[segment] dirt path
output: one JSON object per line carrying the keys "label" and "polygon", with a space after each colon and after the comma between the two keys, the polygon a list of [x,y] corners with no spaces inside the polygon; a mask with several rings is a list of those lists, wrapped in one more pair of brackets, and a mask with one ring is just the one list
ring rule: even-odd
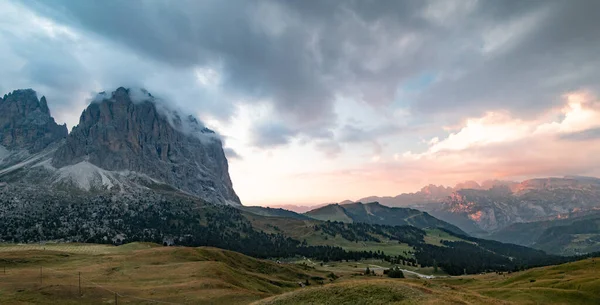
{"label": "dirt path", "polygon": [[[436,276],[430,275],[426,275],[422,274],[412,271],[404,269],[399,269],[405,273],[407,273],[415,275],[418,277],[422,278],[431,279],[436,278]],[[376,265],[369,265],[371,270],[383,272],[383,270],[386,270],[390,268],[383,267]]]}

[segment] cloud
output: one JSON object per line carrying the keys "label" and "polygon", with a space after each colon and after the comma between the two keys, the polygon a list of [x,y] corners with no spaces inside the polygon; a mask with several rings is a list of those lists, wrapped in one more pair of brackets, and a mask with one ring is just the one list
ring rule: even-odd
{"label": "cloud", "polygon": [[597,98],[588,92],[572,92],[564,96],[565,104],[563,108],[558,107],[539,115],[536,119],[526,120],[516,118],[508,112],[488,112],[482,117],[466,119],[463,126],[457,131],[449,134],[446,138],[442,139],[435,137],[428,141],[429,147],[425,152],[418,154],[409,153],[405,154],[415,158],[430,157],[440,153],[465,150],[506,143],[516,142],[527,139],[558,138],[570,137],[574,134],[593,132],[596,126],[600,127],[600,111],[596,106]]}
{"label": "cloud", "polygon": [[[217,101],[202,103],[224,120],[232,115],[234,99],[240,97],[246,102],[269,100],[277,114],[283,118],[288,129],[296,130],[296,136],[322,137],[314,131],[336,128],[335,97],[343,96],[364,101],[372,107],[394,107],[400,87],[430,70],[438,76],[428,89],[412,97],[410,101],[401,101],[426,116],[444,113],[451,121],[497,108],[528,114],[556,105],[557,101],[550,98],[577,85],[597,86],[599,63],[595,55],[600,51],[599,34],[595,29],[600,22],[593,14],[599,6],[596,1],[580,1],[575,4],[553,1],[523,3],[516,1],[491,2],[479,1],[383,1],[374,5],[361,2],[311,2],[303,3],[267,1],[158,1],[142,2],[120,1],[51,1],[23,0],[23,4],[49,20],[54,28],[63,27],[126,49],[136,56],[153,60],[157,64],[133,66],[134,76],[120,71],[121,60],[113,70],[100,72],[109,76],[123,74],[117,80],[136,79],[142,85],[155,85],[148,90],[168,92],[181,98],[193,96]],[[201,90],[180,76],[180,87],[156,75],[159,69],[178,71],[183,75],[200,75],[197,82],[218,86],[219,90]],[[197,71],[209,71],[218,76],[218,83],[210,82],[207,74]],[[190,93],[175,94],[169,85]],[[42,72],[37,77],[55,79]]]}
{"label": "cloud", "polygon": [[280,123],[272,123],[266,122],[259,125],[254,125],[253,129],[251,133],[254,136],[251,140],[251,144],[255,146],[262,147],[274,147],[287,144],[291,139],[297,132],[288,128],[284,125]]}
{"label": "cloud", "polygon": [[[581,1],[574,5],[563,1],[530,2],[520,5],[513,1],[485,2],[483,10],[489,14],[493,13],[488,21],[480,23],[481,31],[469,31],[465,36],[471,38],[459,47],[461,54],[454,57],[455,63],[445,68],[440,79],[418,98],[413,108],[427,114],[431,112],[472,116],[492,110],[508,110],[522,117],[531,116],[561,103],[557,97],[563,92],[583,88],[598,90],[600,61],[594,55],[600,51],[600,33],[594,29],[600,26],[600,21],[594,14],[600,7],[600,3],[593,1]],[[492,6],[507,6],[494,12]],[[484,18],[487,14],[480,14],[476,19]]]}
{"label": "cloud", "polygon": [[[309,170],[290,176],[295,181],[302,181],[309,178],[315,187],[331,180],[349,190],[337,197],[348,197],[356,199],[375,194],[381,196],[394,196],[400,193],[416,191],[424,185],[432,183],[451,186],[466,180],[510,179],[517,180],[539,177],[574,175],[600,176],[600,169],[597,165],[600,160],[600,106],[600,99],[590,92],[578,91],[566,94],[561,98],[562,106],[556,107],[528,120],[521,119],[508,112],[497,113],[489,112],[480,117],[468,118],[458,126],[457,130],[443,137],[435,137],[425,141],[427,146],[422,152],[400,152],[390,155],[376,155],[361,164],[333,170]],[[320,189],[313,192],[326,192]]]}
{"label": "cloud", "polygon": [[338,156],[342,152],[342,148],[340,144],[338,142],[331,140],[322,140],[316,142],[316,148],[320,151],[325,154],[326,157],[330,158],[334,158]]}
{"label": "cloud", "polygon": [[389,124],[385,125],[381,125],[373,128],[361,128],[354,125],[344,125],[339,131],[337,139],[339,143],[350,144],[361,144],[366,143],[372,146],[374,155],[378,155],[382,153],[382,145],[379,139],[386,137],[396,136],[409,131],[406,127],[393,124]]}
{"label": "cloud", "polygon": [[401,171],[409,171],[416,168],[438,179],[445,177],[453,177],[455,183],[466,178],[477,179],[526,177],[539,176],[561,176],[567,174],[586,173],[596,175],[600,174],[600,169],[596,165],[600,160],[600,138],[597,133],[600,128],[600,110],[597,97],[589,92],[581,91],[567,94],[563,96],[564,107],[557,107],[529,120],[516,118],[507,113],[498,113],[490,112],[481,117],[467,119],[459,130],[448,135],[443,139],[433,138],[428,143],[428,148],[421,153],[405,152],[391,168]]}
{"label": "cloud", "polygon": [[[494,164],[505,167],[508,172],[531,172],[517,169],[509,164],[539,164],[540,173],[586,170],[585,163],[595,161],[585,151],[595,151],[596,128],[586,116],[595,108],[587,104],[571,111],[560,95],[582,89],[600,93],[600,19],[596,17],[600,2],[592,0],[570,1],[325,1],[216,0],[200,1],[127,1],[11,0],[0,2],[0,89],[3,93],[19,88],[33,88],[46,97],[57,121],[73,126],[91,97],[89,92],[110,91],[120,86],[144,88],[192,114],[223,129],[232,140],[227,145],[244,155],[244,162],[252,162],[251,152],[264,150],[276,155],[291,147],[317,151],[329,157],[321,166],[375,171],[372,176],[395,170],[419,180],[417,165],[441,177],[475,174],[476,165],[488,170]],[[258,109],[264,106],[269,111],[251,111],[240,120],[239,108]],[[514,152],[524,143],[536,144],[521,156]],[[537,153],[541,149],[557,150],[556,158]],[[534,160],[556,161],[555,170]],[[577,152],[572,158],[555,142]],[[311,192],[294,193],[295,185],[287,196],[299,196]],[[513,163],[501,156],[500,151],[515,158]],[[252,186],[255,194],[269,193]],[[391,183],[376,187],[395,189]],[[457,126],[446,131],[439,126]],[[399,160],[389,163],[393,155]]]}
{"label": "cloud", "polygon": [[566,140],[579,141],[584,141],[600,139],[600,127],[589,129],[588,129],[581,131],[565,134],[561,135],[561,138]]}
{"label": "cloud", "polygon": [[223,149],[226,156],[229,160],[235,159],[236,160],[241,160],[243,159],[242,156],[237,153],[234,149],[227,147],[223,148]]}

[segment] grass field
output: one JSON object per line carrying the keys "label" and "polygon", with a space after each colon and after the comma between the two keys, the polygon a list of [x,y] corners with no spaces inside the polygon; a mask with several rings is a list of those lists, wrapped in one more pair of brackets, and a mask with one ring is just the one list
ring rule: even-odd
{"label": "grass field", "polygon": [[438,246],[445,246],[440,242],[441,240],[448,241],[461,241],[471,243],[473,242],[467,241],[458,237],[451,235],[448,233],[439,229],[426,229],[427,234],[424,239],[426,243]]}
{"label": "grass field", "polygon": [[5,252],[27,251],[42,250],[55,251],[59,252],[74,253],[89,254],[94,255],[124,252],[135,250],[147,249],[159,246],[151,243],[132,243],[117,247],[112,245],[92,244],[68,243],[69,244],[51,243],[46,243],[44,244],[0,244],[0,253]]}
{"label": "grass field", "polygon": [[377,278],[366,280],[349,280],[314,288],[303,289],[258,301],[253,304],[260,305],[273,304],[271,305],[306,304],[386,304],[511,304],[500,300],[491,298],[468,291],[461,291],[432,289],[420,283],[413,283],[406,280],[397,280]]}
{"label": "grass field", "polygon": [[521,304],[600,304],[600,261],[596,259],[588,259],[586,260],[548,267],[536,268],[521,272],[510,274],[489,274],[471,277],[462,277],[447,279],[440,279],[435,282],[442,285],[465,288],[483,295],[514,302]]}
{"label": "grass field", "polygon": [[[154,301],[170,304],[423,304],[600,304],[600,261],[592,259],[561,265],[534,269],[510,274],[491,274],[430,279],[391,279],[380,276],[362,276],[366,267],[379,271],[391,265],[379,260],[369,260],[357,262],[330,262],[322,264],[308,259],[281,264],[266,260],[259,260],[234,252],[213,248],[164,247],[147,243],[133,243],[117,247],[106,245],[80,244],[0,245],[0,304],[114,304],[116,292],[118,304],[161,304]],[[405,267],[426,274],[431,274],[433,270]],[[79,271],[82,279],[82,290],[79,294]],[[310,285],[301,288],[300,282]]]}
{"label": "grass field", "polygon": [[[362,251],[366,250],[373,251],[383,251],[385,254],[394,256],[399,255],[407,257],[412,257],[414,253],[414,248],[407,244],[387,239],[381,236],[376,236],[382,241],[378,242],[365,242],[363,241],[355,242],[344,239],[341,235],[334,236],[326,235],[323,231],[314,231],[314,226],[319,223],[312,220],[304,220],[279,217],[258,217],[249,213],[247,217],[256,229],[269,233],[282,233],[295,239],[301,241],[305,240],[309,245],[322,246],[337,246],[349,251]],[[425,229],[427,233],[424,238],[426,243],[438,246],[443,246],[440,240],[453,241],[463,241],[471,243],[460,238],[438,229]]]}
{"label": "grass field", "polygon": [[388,279],[377,276],[368,277],[364,276],[342,277],[333,284],[302,289],[271,297],[255,302],[256,305],[275,304],[279,305],[294,304],[533,304],[600,304],[600,262],[591,259],[557,266],[532,269],[527,271],[508,274],[489,274],[473,276],[465,276],[427,280],[421,279]]}
{"label": "grass field", "polygon": [[[340,236],[327,236],[320,231],[316,231],[312,228],[317,222],[310,220],[301,220],[277,217],[256,217],[249,215],[247,216],[257,229],[270,233],[278,233],[285,232],[286,235],[301,241],[306,240],[309,245],[321,246],[338,246],[349,251],[362,251],[366,250],[375,251],[382,251],[389,255],[396,255],[411,256],[414,251],[413,247],[406,244],[402,244],[395,241],[383,240],[380,242],[353,242],[345,239]],[[439,239],[436,241],[439,243]]]}
{"label": "grass field", "polygon": [[[22,246],[3,246],[0,255],[0,304],[87,304],[114,303],[116,291],[119,304],[153,304],[142,299],[151,299],[166,302],[193,304],[197,303],[212,304],[242,304],[295,289],[302,282],[316,283],[325,277],[325,272],[290,264],[282,264],[251,258],[238,253],[212,248],[165,247],[148,244],[134,243],[118,247],[98,245],[46,245],[46,250],[32,249]],[[79,271],[82,276],[82,297],[78,291]]]}

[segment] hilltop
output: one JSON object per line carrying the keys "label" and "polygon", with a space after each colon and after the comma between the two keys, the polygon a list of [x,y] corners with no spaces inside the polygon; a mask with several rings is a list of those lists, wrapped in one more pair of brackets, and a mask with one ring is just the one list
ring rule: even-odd
{"label": "hilltop", "polygon": [[326,221],[338,221],[350,223],[363,223],[385,225],[395,226],[410,225],[420,228],[442,228],[458,234],[467,235],[464,231],[455,226],[440,220],[426,213],[415,209],[387,207],[376,202],[365,203],[357,202],[352,203],[340,204],[332,204],[309,211],[304,214],[315,219]]}

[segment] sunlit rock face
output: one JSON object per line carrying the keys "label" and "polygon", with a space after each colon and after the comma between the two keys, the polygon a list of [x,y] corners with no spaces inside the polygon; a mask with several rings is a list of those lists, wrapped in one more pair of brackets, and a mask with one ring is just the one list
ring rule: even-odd
{"label": "sunlit rock face", "polygon": [[486,232],[492,232],[503,228],[514,223],[560,218],[567,218],[571,215],[581,215],[589,211],[594,211],[600,208],[600,179],[585,177],[566,177],[564,178],[550,178],[526,180],[518,184],[510,185],[497,185],[489,189],[462,189],[454,192],[438,205],[433,207],[434,214],[452,223],[459,221],[466,222],[471,224],[471,231],[476,228]]}

